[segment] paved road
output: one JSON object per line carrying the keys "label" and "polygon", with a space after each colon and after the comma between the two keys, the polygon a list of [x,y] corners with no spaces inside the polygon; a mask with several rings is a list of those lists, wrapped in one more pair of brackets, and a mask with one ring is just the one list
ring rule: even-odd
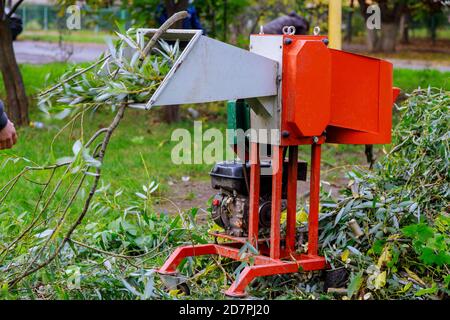
{"label": "paved road", "polygon": [[63,48],[59,47],[57,43],[30,41],[18,41],[13,43],[17,59],[19,63],[41,64],[60,61],[80,62],[91,61],[93,60],[106,50],[106,45],[96,44],[65,44]]}
{"label": "paved road", "polygon": [[[79,62],[92,61],[107,49],[106,45],[98,44],[78,44],[80,43],[66,45],[64,48],[60,48],[57,43],[40,42],[32,41],[20,41],[14,43],[15,52],[19,63],[25,63],[40,64],[58,61],[65,61],[66,59],[71,62]],[[444,65],[422,60],[412,60],[390,59],[395,68],[413,69],[416,70],[433,69],[450,72],[450,65]],[[73,54],[67,54],[71,52]]]}
{"label": "paved road", "polygon": [[423,70],[428,69],[433,69],[438,70],[442,72],[450,72],[450,65],[443,65],[432,61],[418,60],[411,60],[391,59],[387,59],[392,62],[394,66],[394,68],[401,69]]}

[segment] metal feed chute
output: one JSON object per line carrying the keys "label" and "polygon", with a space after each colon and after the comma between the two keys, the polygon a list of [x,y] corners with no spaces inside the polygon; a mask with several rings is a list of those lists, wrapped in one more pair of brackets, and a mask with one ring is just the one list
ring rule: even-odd
{"label": "metal feed chute", "polygon": [[[165,106],[230,100],[273,96],[277,96],[277,86],[276,81],[278,66],[277,62],[262,56],[204,36],[200,30],[169,30],[160,38],[166,41],[180,40],[184,48],[181,54],[159,87],[145,106],[148,109],[154,106]],[[138,29],[138,37],[151,37],[158,29]]]}

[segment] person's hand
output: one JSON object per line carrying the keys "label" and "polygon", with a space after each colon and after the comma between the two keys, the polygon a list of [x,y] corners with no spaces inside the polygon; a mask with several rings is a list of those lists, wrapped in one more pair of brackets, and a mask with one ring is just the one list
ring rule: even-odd
{"label": "person's hand", "polygon": [[0,131],[0,150],[6,149],[10,149],[17,141],[17,134],[14,125],[11,121],[8,120],[7,125],[1,130]]}

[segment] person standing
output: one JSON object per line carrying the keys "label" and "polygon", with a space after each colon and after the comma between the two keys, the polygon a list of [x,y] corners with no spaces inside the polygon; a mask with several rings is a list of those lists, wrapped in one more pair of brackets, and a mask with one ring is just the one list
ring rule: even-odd
{"label": "person standing", "polygon": [[[0,150],[9,149],[15,145],[17,141],[17,134],[14,125],[8,118],[4,110],[4,104],[2,100],[0,100]],[[22,19],[18,15],[14,14],[10,17],[10,28],[12,37],[14,42],[16,40],[18,35],[23,31],[23,26]],[[7,14],[9,13],[9,9],[7,7],[5,13]]]}
{"label": "person standing", "polygon": [[[206,32],[202,25],[196,8],[192,0],[190,0],[188,6],[186,10],[189,16],[182,21],[182,29],[193,29],[202,30],[204,35],[206,35]],[[168,15],[165,6],[161,3],[157,8],[158,21],[161,26],[168,18]]]}

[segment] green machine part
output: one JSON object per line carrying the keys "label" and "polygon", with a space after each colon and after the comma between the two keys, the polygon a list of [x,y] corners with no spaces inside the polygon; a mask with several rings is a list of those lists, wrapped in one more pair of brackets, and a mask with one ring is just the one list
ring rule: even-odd
{"label": "green machine part", "polygon": [[237,144],[237,139],[236,130],[241,129],[245,132],[250,128],[250,107],[244,99],[239,99],[241,100],[236,100],[228,101],[227,106],[227,128],[233,131],[233,135],[230,139],[230,141],[233,141],[233,144]]}

